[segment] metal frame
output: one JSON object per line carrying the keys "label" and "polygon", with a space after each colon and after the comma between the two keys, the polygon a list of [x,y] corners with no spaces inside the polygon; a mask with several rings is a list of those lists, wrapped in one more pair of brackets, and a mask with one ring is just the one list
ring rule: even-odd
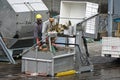
{"label": "metal frame", "polygon": [[4,42],[0,36],[0,44],[5,53],[6,54],[9,61],[14,64],[16,63],[12,56],[12,51],[7,48]]}

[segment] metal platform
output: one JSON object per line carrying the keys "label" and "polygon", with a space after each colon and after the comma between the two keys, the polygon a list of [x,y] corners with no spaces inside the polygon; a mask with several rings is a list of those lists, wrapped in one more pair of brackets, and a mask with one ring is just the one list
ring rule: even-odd
{"label": "metal platform", "polygon": [[[65,45],[63,46],[62,46],[62,50],[60,46],[59,48],[58,46],[58,52],[57,50],[54,54],[51,50],[45,51],[38,51],[37,47],[36,49],[32,48],[24,54],[22,56],[22,72],[24,72],[30,74],[37,74],[35,75],[44,74],[54,76],[55,76],[56,73],[62,72],[70,70],[75,70],[79,73],[85,72],[88,71],[93,71],[93,66],[88,57],[86,54],[87,53],[82,52],[85,50],[82,50],[83,44],[82,46],[83,42],[81,41],[83,41],[79,33],[78,35],[74,37],[76,41],[79,44],[71,44],[67,42],[68,43],[55,43],[59,45]],[[69,46],[69,45],[73,45],[74,47]],[[67,38],[69,37],[68,35]],[[34,66],[34,70],[33,68]]]}

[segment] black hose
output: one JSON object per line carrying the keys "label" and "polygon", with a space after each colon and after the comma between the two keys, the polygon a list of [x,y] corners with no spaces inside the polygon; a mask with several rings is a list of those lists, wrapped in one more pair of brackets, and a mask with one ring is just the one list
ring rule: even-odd
{"label": "black hose", "polygon": [[[87,46],[87,42],[84,36],[82,36],[84,45],[85,47],[85,49],[87,57],[89,57],[88,49]],[[81,52],[81,50],[78,44],[74,44],[66,43],[57,43],[55,44],[60,44],[69,45],[73,45],[77,46],[80,52]]]}
{"label": "black hose", "polygon": [[84,36],[82,36],[83,41],[85,48],[86,54],[88,58],[89,56],[87,44],[87,42]]}

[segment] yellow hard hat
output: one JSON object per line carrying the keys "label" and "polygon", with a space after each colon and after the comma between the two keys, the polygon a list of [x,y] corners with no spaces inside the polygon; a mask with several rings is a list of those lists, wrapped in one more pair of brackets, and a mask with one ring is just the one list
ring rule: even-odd
{"label": "yellow hard hat", "polygon": [[36,17],[36,19],[42,19],[42,15],[41,14],[37,14]]}

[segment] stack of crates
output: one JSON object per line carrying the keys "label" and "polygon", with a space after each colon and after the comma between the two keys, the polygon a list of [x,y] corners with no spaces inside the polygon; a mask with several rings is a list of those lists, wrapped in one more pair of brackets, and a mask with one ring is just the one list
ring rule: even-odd
{"label": "stack of crates", "polygon": [[118,37],[103,37],[102,40],[102,56],[106,56],[119,58],[120,54],[120,38]]}

